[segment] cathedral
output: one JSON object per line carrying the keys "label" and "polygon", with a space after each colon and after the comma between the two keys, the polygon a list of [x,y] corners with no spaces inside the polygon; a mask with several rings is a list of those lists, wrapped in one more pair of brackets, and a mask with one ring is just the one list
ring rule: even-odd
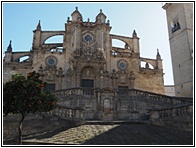
{"label": "cathedral", "polygon": [[[10,80],[12,75],[17,73],[26,76],[30,72],[34,71],[39,72],[41,81],[47,82],[46,89],[51,90],[58,100],[55,109],[45,113],[30,114],[24,129],[26,135],[31,135],[51,131],[69,126],[78,126],[86,122],[97,123],[127,123],[125,122],[152,124],[175,128],[190,130],[192,131],[193,127],[193,107],[192,88],[192,60],[193,46],[188,46],[192,44],[191,32],[191,24],[184,22],[191,22],[192,18],[192,8],[189,4],[171,3],[163,6],[167,14],[168,26],[169,26],[172,19],[174,24],[172,28],[168,27],[174,74],[175,89],[177,90],[176,96],[168,96],[164,88],[163,69],[161,56],[158,49],[154,59],[145,58],[140,56],[139,37],[134,29],[131,33],[131,36],[124,36],[109,33],[112,28],[109,21],[101,9],[95,18],[96,21],[84,20],[77,7],[65,23],[65,29],[60,31],[44,31],[41,25],[41,21],[39,21],[33,32],[33,40],[31,50],[23,52],[13,52],[12,47],[12,42],[8,45],[3,62],[3,84]],[[16,121],[19,122],[19,116],[11,114],[7,117],[3,116],[3,138],[13,138],[17,133]],[[49,39],[59,36],[63,38],[62,42],[48,43]],[[116,47],[112,44],[114,40],[118,40],[124,43],[124,47]]]}
{"label": "cathedral", "polygon": [[[80,87],[97,88],[108,88],[112,89],[117,88],[121,88],[136,89],[160,94],[164,94],[164,84],[163,75],[162,60],[158,50],[157,51],[155,59],[140,57],[139,37],[134,29],[131,37],[129,37],[118,35],[110,34],[110,30],[112,29],[108,19],[106,22],[106,16],[101,9],[99,13],[96,17],[95,22],[91,22],[89,19],[84,22],[82,15],[76,6],[76,10],[71,15],[71,20],[68,16],[64,31],[43,31],[41,25],[40,21],[34,31],[32,49],[31,51],[23,52],[12,52],[11,40],[7,49],[4,60],[4,82],[8,80],[13,73],[18,73],[25,74],[31,71],[36,71],[40,73],[42,80],[48,83],[47,87],[51,90],[56,90]],[[63,36],[63,43],[51,43],[47,44],[46,41],[50,38],[56,36]],[[113,38],[124,42],[124,48],[113,47],[112,42]],[[22,62],[18,60],[25,56],[29,56],[29,58]],[[146,62],[145,67],[141,67],[141,62]]]}
{"label": "cathedral", "polygon": [[[101,10],[95,18],[95,23],[89,20],[84,20],[77,7],[68,19],[65,25],[65,30],[61,31],[46,31],[42,30],[41,24],[40,20],[33,34],[32,50],[24,52],[12,52],[12,47],[11,40],[7,49],[3,63],[3,74],[4,83],[10,79],[12,74],[17,73],[24,75],[32,71],[39,72],[43,81],[47,83],[46,87],[55,93],[59,100],[58,105],[67,110],[66,113],[75,118],[96,119],[106,119],[110,120],[119,119],[139,119],[147,115],[148,109],[152,108],[168,107],[168,104],[171,100],[167,98],[163,99],[165,93],[164,86],[162,60],[158,49],[154,59],[145,58],[140,56],[139,37],[134,29],[130,37],[114,34],[110,34],[111,28],[109,20],[106,20],[106,16]],[[48,39],[55,36],[63,36],[63,42],[59,43],[47,43]],[[124,48],[115,47],[111,44],[114,39],[124,42]],[[25,56],[30,57],[20,63],[20,59]],[[162,99],[163,103],[156,103],[158,99]],[[145,63],[144,68],[140,63]]]}

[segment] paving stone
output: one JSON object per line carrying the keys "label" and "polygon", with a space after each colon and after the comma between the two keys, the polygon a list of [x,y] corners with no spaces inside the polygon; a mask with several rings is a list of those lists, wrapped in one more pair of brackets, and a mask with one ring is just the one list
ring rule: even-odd
{"label": "paving stone", "polygon": [[47,134],[37,138],[35,138],[37,137],[24,139],[23,142],[40,143],[48,143],[66,145],[66,144],[83,145],[192,145],[193,143],[193,136],[192,132],[170,129],[164,127],[142,124],[116,124],[114,125],[84,125],[73,128],[68,129],[55,134],[55,135],[48,136]]}

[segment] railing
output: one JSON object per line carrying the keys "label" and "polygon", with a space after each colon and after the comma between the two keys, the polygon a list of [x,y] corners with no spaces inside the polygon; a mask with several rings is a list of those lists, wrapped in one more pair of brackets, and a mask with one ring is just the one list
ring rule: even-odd
{"label": "railing", "polygon": [[[131,98],[136,98],[139,100],[143,100],[143,101],[147,100],[151,100],[155,102],[161,102],[166,104],[175,105],[173,106],[184,104],[191,103],[193,102],[192,98],[173,97],[160,94],[158,94],[150,92],[140,90],[132,89],[125,89],[117,88],[119,89],[114,89],[115,92],[116,90],[117,96],[119,99],[124,98],[122,99],[126,98],[130,99]],[[61,99],[65,99],[70,96],[95,96],[97,92],[98,89],[94,88],[90,88],[76,87],[78,88],[73,88],[58,90],[57,89],[54,93],[56,96],[57,97]]]}
{"label": "railing", "polygon": [[72,88],[68,89],[58,90],[54,92],[55,96],[61,99],[65,99],[70,96],[77,96],[81,95],[86,96],[94,96],[95,94],[95,90],[97,89],[91,88],[85,88],[80,87],[76,88]]}
{"label": "railing", "polygon": [[78,107],[73,108],[65,107],[58,105],[57,108],[46,113],[49,115],[56,116],[57,116],[63,119],[73,120],[74,119],[83,119],[83,110],[85,109]]}
{"label": "railing", "polygon": [[119,88],[117,89],[116,89],[118,96],[119,100],[121,98],[129,97],[128,98],[132,97],[133,99],[133,97],[138,99],[139,100],[144,100],[142,101],[148,100],[152,100],[152,101],[161,103],[161,102],[166,104],[171,105],[170,107],[183,104],[189,104],[193,102],[192,98],[173,97],[160,94],[158,94],[150,92],[140,90],[132,89],[123,89]]}
{"label": "railing", "polygon": [[[192,106],[193,102],[192,98],[184,98],[174,97],[158,94],[152,93],[150,92],[133,89],[122,89],[118,88],[120,89],[112,89],[117,93],[116,97],[119,99],[132,99],[140,101],[144,101],[152,103],[158,105],[158,108],[153,108],[149,109],[150,113],[155,112],[157,113],[160,119],[187,114],[191,112],[187,110]],[[99,93],[101,89],[91,88],[83,88],[79,87],[77,88],[73,88],[55,91],[54,94],[59,98],[59,102],[68,99],[72,99],[74,98],[78,100],[82,99],[86,97],[88,98],[90,95],[90,97],[95,99],[95,97],[99,95],[96,94]],[[66,117],[71,117],[71,114],[73,114],[73,109],[69,108],[65,108],[61,107],[58,111],[58,115],[62,115]],[[79,105],[74,105],[75,108]],[[80,105],[78,106],[82,106],[84,105]]]}
{"label": "railing", "polygon": [[174,117],[177,117],[185,115],[192,115],[192,108],[191,110],[192,104],[187,104],[183,105],[175,106],[171,108],[154,109],[149,109],[149,112],[150,114],[154,112],[154,113],[156,112],[158,116],[155,117],[157,118],[152,117],[150,118],[155,119],[166,119]]}

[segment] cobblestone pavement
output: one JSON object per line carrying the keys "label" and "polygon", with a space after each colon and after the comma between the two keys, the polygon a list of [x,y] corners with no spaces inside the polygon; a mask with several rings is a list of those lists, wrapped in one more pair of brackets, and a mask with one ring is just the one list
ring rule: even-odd
{"label": "cobblestone pavement", "polygon": [[44,135],[28,138],[24,138],[23,142],[27,144],[39,144],[56,145],[60,144],[63,145],[71,144],[84,145],[193,145],[193,133],[188,131],[183,131],[179,130],[169,129],[165,127],[143,124],[115,124],[113,125],[83,125],[65,130],[57,131],[53,133],[48,133]]}

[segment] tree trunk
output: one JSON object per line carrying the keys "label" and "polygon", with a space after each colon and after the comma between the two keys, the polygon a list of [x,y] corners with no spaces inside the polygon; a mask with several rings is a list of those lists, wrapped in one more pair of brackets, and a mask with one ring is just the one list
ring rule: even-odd
{"label": "tree trunk", "polygon": [[20,121],[18,130],[19,134],[18,137],[19,135],[18,140],[18,144],[21,145],[22,145],[22,126],[25,116],[25,115],[21,113],[22,116],[21,121]]}

